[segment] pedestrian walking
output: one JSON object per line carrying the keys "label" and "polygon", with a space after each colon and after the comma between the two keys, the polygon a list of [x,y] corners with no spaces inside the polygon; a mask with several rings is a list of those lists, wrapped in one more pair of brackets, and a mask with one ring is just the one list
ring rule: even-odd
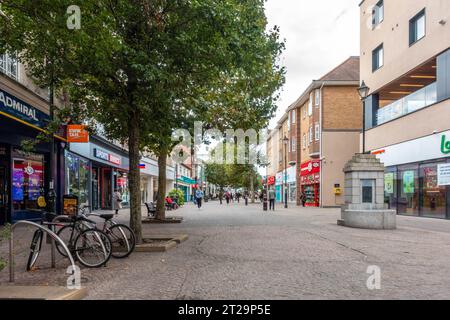
{"label": "pedestrian walking", "polygon": [[201,208],[202,204],[202,199],[204,198],[204,194],[202,190],[200,189],[202,188],[198,188],[196,191],[195,196],[198,208],[199,209]]}
{"label": "pedestrian walking", "polygon": [[229,192],[227,191],[225,195],[225,200],[226,198],[227,205],[229,205],[231,196]]}
{"label": "pedestrian walking", "polygon": [[222,205],[223,197],[224,195],[222,190],[220,190],[219,193],[219,200],[221,205]]}
{"label": "pedestrian walking", "polygon": [[302,191],[300,197],[302,204],[303,207],[307,206],[306,205],[306,193],[305,195],[304,191]]}
{"label": "pedestrian walking", "polygon": [[275,199],[276,197],[275,192],[272,187],[269,191],[269,210],[271,210],[275,211]]}
{"label": "pedestrian walking", "polygon": [[122,209],[122,196],[119,190],[117,189],[115,189],[114,194],[115,210],[115,214],[118,215],[120,209]]}

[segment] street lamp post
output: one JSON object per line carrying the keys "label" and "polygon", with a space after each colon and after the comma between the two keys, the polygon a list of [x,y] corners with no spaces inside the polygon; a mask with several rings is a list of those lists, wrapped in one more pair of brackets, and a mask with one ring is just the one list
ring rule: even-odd
{"label": "street lamp post", "polygon": [[363,114],[362,118],[363,124],[363,138],[362,145],[363,143],[362,149],[362,153],[365,154],[366,152],[366,147],[365,134],[366,124],[365,120],[366,110],[366,105],[365,101],[367,97],[370,90],[366,85],[364,81],[362,81],[361,85],[358,89],[358,92],[361,98],[361,100],[363,104]]}
{"label": "street lamp post", "polygon": [[289,141],[290,140],[286,137],[285,136],[283,140],[285,149],[284,164],[285,168],[284,179],[284,206],[287,210],[288,206],[288,202],[287,198],[288,194],[287,185],[287,149]]}

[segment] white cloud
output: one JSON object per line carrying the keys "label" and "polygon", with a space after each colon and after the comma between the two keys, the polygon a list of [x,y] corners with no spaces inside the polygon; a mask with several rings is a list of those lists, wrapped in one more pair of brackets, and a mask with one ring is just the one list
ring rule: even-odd
{"label": "white cloud", "polygon": [[270,26],[278,25],[281,29],[281,37],[286,39],[286,49],[282,57],[282,61],[287,70],[286,83],[281,94],[281,98],[278,103],[278,109],[276,117],[271,121],[270,127],[273,128],[288,106],[296,100],[312,81],[319,78],[351,56],[359,55],[359,4],[361,0],[317,0],[313,1],[301,0],[266,0],[266,12]]}

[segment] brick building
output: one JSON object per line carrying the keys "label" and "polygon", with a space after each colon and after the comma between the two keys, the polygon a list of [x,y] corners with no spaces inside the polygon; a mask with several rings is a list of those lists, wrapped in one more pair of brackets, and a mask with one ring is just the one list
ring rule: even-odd
{"label": "brick building", "polygon": [[301,96],[287,110],[288,114],[296,117],[295,121],[298,125],[294,127],[295,133],[290,135],[290,144],[295,143],[295,148],[291,147],[292,159],[296,164],[296,182],[297,204],[300,205],[300,195],[303,191],[307,198],[307,206],[335,207],[344,204],[343,188],[341,194],[335,191],[344,186],[344,176],[342,170],[346,161],[359,151],[362,122],[362,106],[357,90],[359,86],[359,57],[351,57],[317,81],[313,81]]}

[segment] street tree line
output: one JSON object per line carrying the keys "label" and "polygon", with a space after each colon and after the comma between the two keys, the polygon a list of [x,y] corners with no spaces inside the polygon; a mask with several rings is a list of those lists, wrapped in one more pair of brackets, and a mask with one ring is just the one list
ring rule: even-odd
{"label": "street tree line", "polygon": [[73,2],[66,0],[1,0],[0,31],[0,52],[14,52],[38,85],[50,89],[50,109],[54,110],[54,97],[63,94],[69,97],[65,106],[57,110],[49,127],[50,132],[64,123],[87,123],[92,131],[100,123],[107,137],[121,142],[129,148],[130,225],[141,242],[140,172],[139,163],[142,152],[149,151],[158,157],[159,173],[157,208],[157,218],[165,219],[164,203],[167,160],[176,144],[171,137],[175,129],[194,130],[193,121],[203,121],[205,129],[216,127],[220,130],[237,128],[258,130],[266,126],[276,110],[277,91],[284,82],[284,70],[278,59],[284,47],[277,28],[268,29],[263,0],[84,0],[80,6],[80,29],[67,29],[67,9]]}

